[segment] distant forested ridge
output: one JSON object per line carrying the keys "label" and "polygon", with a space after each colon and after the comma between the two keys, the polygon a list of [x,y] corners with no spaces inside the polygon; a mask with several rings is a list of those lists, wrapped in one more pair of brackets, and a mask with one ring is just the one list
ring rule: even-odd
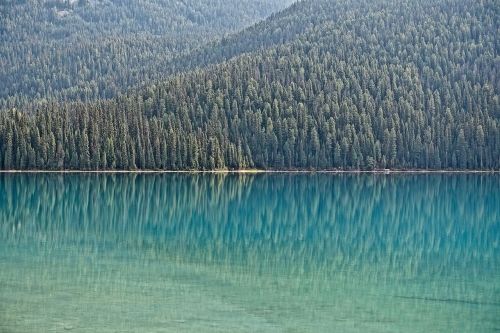
{"label": "distant forested ridge", "polygon": [[402,0],[301,1],[268,20],[205,49],[192,64],[186,59],[186,68],[218,62],[236,54],[233,59],[175,75],[166,80],[112,99],[92,102],[56,102],[40,103],[23,110],[11,110],[0,113],[0,165],[5,169],[72,169],[97,170],[120,169],[232,169],[253,168],[276,169],[375,169],[379,168],[464,169],[500,169],[500,82],[498,74],[500,64],[499,25],[500,9],[495,0]]}
{"label": "distant forested ridge", "polygon": [[37,99],[80,100],[86,101],[101,98],[110,98],[133,86],[142,85],[153,79],[158,79],[172,72],[170,61],[228,33],[235,32],[260,20],[290,4],[293,0],[242,0],[236,1],[214,0],[1,0],[0,8],[0,107],[16,106]]}

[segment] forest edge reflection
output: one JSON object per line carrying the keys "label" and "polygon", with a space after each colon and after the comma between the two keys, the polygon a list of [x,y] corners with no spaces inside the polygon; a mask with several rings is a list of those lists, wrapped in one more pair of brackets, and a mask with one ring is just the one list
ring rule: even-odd
{"label": "forest edge reflection", "polygon": [[420,311],[429,311],[431,304],[453,306],[473,306],[489,317],[498,310],[498,282],[500,262],[500,213],[497,204],[500,200],[500,175],[469,174],[379,175],[355,174],[126,174],[0,174],[0,229],[3,252],[0,297],[4,298],[15,290],[41,290],[58,292],[63,285],[74,290],[74,283],[99,293],[123,297],[134,283],[153,285],[161,291],[166,280],[199,288],[237,304],[244,302],[245,307],[259,313],[262,294],[275,309],[269,316],[286,318],[278,309],[297,308],[305,316],[327,315],[331,306],[350,306],[330,297],[359,299],[363,307],[376,308],[379,301],[408,306],[418,302]]}

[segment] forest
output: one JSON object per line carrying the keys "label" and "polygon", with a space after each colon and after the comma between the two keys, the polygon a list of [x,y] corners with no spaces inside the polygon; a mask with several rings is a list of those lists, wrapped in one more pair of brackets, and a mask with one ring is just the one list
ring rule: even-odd
{"label": "forest", "polygon": [[240,0],[236,2],[219,0],[186,0],[182,1],[166,0],[9,0],[0,2],[0,83],[0,107],[10,107],[38,99],[75,100],[93,100],[113,97],[130,87],[147,84],[150,80],[162,78],[172,72],[169,62],[188,53],[204,43],[237,31],[263,19],[268,15],[290,4],[292,0]]}
{"label": "forest", "polygon": [[[0,114],[0,167],[4,169],[91,170],[184,170],[263,169],[286,170],[461,169],[499,170],[500,166],[500,101],[498,21],[500,9],[495,0],[404,0],[396,2],[389,0],[309,1],[301,1],[255,25],[236,33],[212,40],[166,62],[165,77],[142,75],[150,79],[147,84],[125,81],[114,89],[103,82],[101,87],[82,99],[82,90],[76,89],[74,99],[61,92],[34,93],[37,89],[14,89],[12,83],[4,84],[4,109]],[[60,79],[51,72],[50,66],[37,67],[53,77],[56,89]],[[125,64],[109,59],[108,70]],[[92,70],[95,76],[105,69],[99,65]],[[52,86],[41,80],[42,91]],[[18,95],[10,95],[10,88],[19,91]],[[89,82],[83,77],[81,82],[85,87]]]}

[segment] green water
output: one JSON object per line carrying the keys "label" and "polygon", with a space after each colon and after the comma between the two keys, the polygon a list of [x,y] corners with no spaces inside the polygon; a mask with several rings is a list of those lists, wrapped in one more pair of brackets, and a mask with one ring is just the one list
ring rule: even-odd
{"label": "green water", "polygon": [[0,332],[445,332],[487,332],[500,330],[500,175],[111,175],[1,174],[0,179]]}

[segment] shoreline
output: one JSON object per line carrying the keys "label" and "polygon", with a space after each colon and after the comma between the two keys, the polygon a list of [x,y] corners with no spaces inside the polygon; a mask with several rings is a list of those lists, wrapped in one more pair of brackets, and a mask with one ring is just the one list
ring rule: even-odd
{"label": "shoreline", "polygon": [[444,170],[408,169],[409,170],[400,169],[358,170],[277,170],[255,169],[246,169],[244,170],[0,170],[0,174],[86,174],[378,174],[456,174],[499,174],[500,170]]}

